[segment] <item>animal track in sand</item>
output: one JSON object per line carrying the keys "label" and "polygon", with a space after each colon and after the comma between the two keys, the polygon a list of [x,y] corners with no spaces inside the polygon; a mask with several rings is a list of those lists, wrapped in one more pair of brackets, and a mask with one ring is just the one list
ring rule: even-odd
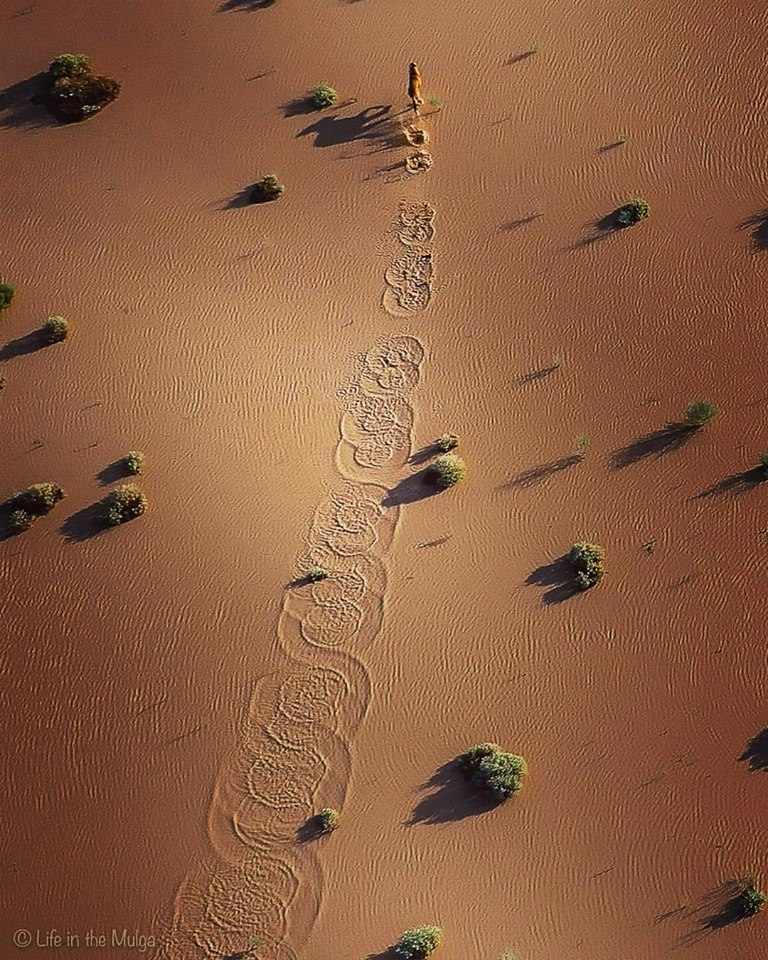
{"label": "animal track in sand", "polygon": [[423,310],[429,305],[432,293],[433,263],[430,245],[434,237],[434,226],[435,208],[429,203],[423,201],[403,204],[397,220],[397,237],[406,249],[385,271],[385,280],[387,287],[384,294],[383,305],[392,315],[406,315]]}

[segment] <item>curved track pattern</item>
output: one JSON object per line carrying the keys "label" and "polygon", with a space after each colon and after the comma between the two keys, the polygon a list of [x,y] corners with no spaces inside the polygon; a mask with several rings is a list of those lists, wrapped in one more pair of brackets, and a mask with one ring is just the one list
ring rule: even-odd
{"label": "curved track pattern", "polygon": [[432,296],[433,266],[431,243],[434,236],[434,226],[435,208],[423,201],[403,204],[397,222],[397,237],[406,250],[389,266],[385,273],[386,288],[383,299],[384,308],[392,315],[406,315],[422,311],[428,307]]}

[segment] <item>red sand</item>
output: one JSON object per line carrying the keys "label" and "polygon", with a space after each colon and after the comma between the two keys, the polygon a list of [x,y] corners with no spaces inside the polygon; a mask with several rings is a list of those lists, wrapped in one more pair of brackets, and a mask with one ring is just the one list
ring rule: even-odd
{"label": "red sand", "polygon": [[[754,955],[765,938],[763,917],[697,937],[722,883],[764,870],[766,777],[738,758],[765,723],[765,486],[742,483],[698,495],[752,467],[766,447],[763,297],[765,228],[747,222],[764,208],[766,13],[746,0],[704,10],[699,5],[534,3],[338,2],[218,11],[216,2],[4,2],[2,276],[17,284],[17,299],[0,321],[11,344],[54,312],[69,316],[74,332],[66,344],[29,353],[6,349],[0,496],[41,479],[61,482],[69,497],[27,534],[1,542],[5,821],[0,945],[12,957],[14,929],[153,933],[169,958],[235,953],[262,934],[260,956],[352,960],[383,951],[406,926],[435,922],[445,930],[444,957],[498,957],[508,947],[525,960],[659,958],[684,943],[691,960]],[[83,51],[124,86],[120,99],[86,124],[60,127],[13,89],[63,50]],[[468,744],[491,737],[527,757],[531,771],[520,797],[493,812],[473,816],[461,790],[421,786]],[[375,511],[375,503],[413,471],[404,460],[448,428],[460,434],[471,477],[460,490]],[[107,491],[96,475],[132,447],[146,451],[149,514],[132,525],[95,536],[86,510]],[[402,279],[396,221],[403,200],[433,206],[435,234],[416,243],[422,277],[435,265],[428,308],[395,318],[384,277]],[[528,577],[585,535],[606,547],[609,575],[597,590],[552,605]],[[615,469],[614,453],[676,418],[699,396],[717,404],[720,418],[681,449]],[[441,111],[425,107],[433,169],[406,179],[400,166],[410,151],[399,138],[409,60],[416,58]],[[285,116],[285,106],[322,78],[356,101],[329,113]],[[596,239],[595,221],[638,193],[652,206],[648,223]],[[297,843],[296,825],[324,804],[342,807],[343,828],[321,843]],[[346,574],[315,593],[285,586],[316,555],[332,558]],[[336,440],[343,433],[388,424],[389,465]],[[238,206],[240,191],[273,169],[287,186],[280,202],[259,207]],[[561,470],[536,470],[571,456],[578,432],[591,437],[585,460]],[[369,486],[329,508],[346,475]],[[383,364],[375,344],[394,335],[399,355]]]}

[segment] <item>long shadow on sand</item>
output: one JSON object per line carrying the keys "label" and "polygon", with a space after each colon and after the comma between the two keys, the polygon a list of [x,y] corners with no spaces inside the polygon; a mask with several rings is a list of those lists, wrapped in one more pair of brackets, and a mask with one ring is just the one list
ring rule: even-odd
{"label": "long shadow on sand", "polygon": [[739,759],[744,762],[747,762],[751,771],[763,771],[768,772],[768,727],[766,727],[752,738],[748,743],[744,752]]}
{"label": "long shadow on sand", "polygon": [[723,479],[698,494],[696,499],[715,497],[737,496],[748,492],[768,480],[768,473],[761,465]]}
{"label": "long shadow on sand", "polygon": [[272,6],[277,0],[223,0],[219,7],[219,12],[241,11],[252,11]]}
{"label": "long shadow on sand", "polygon": [[132,475],[128,472],[124,457],[114,461],[103,468],[96,474],[97,481],[103,486],[109,485],[116,482],[127,478]]}
{"label": "long shadow on sand", "polygon": [[580,462],[583,458],[578,453],[547,463],[539,464],[528,470],[521,473],[511,481],[502,485],[502,490],[512,487],[521,488],[528,488],[536,485]]}
{"label": "long shadow on sand", "polygon": [[453,759],[441,766],[421,788],[430,792],[417,803],[406,825],[411,826],[421,823],[433,824],[458,821],[473,816],[485,813],[497,807],[499,803],[471,788],[458,767],[457,760]]}
{"label": "long shadow on sand", "polygon": [[575,583],[573,569],[566,554],[550,563],[539,566],[526,578],[526,584],[549,588],[543,593],[542,602],[546,605],[556,604],[567,600],[580,592]]}
{"label": "long shadow on sand", "polygon": [[626,468],[651,457],[657,458],[682,447],[693,438],[697,431],[695,427],[683,422],[671,422],[664,427],[636,439],[626,446],[614,452],[611,458],[612,466],[616,469]]}
{"label": "long shadow on sand", "polygon": [[6,343],[0,350],[0,361],[6,361],[35,352],[47,346],[48,344],[41,330],[36,330]]}
{"label": "long shadow on sand", "polygon": [[768,208],[756,213],[738,224],[739,229],[750,230],[753,249],[757,251],[764,251],[768,250]]}
{"label": "long shadow on sand", "polygon": [[520,386],[524,386],[539,382],[545,379],[560,369],[560,363],[554,363],[549,366],[540,368],[530,371],[515,378],[514,383]]}
{"label": "long shadow on sand", "polygon": [[314,147],[326,147],[366,140],[380,140],[390,132],[382,127],[392,121],[389,115],[392,105],[377,105],[363,110],[349,117],[334,115],[323,116],[314,123],[299,131],[296,137],[303,137],[311,134],[315,135]]}
{"label": "long shadow on sand", "polygon": [[280,108],[285,118],[308,115],[318,112],[318,108],[313,103],[310,96],[306,96],[295,98],[283,104]]}
{"label": "long shadow on sand", "polygon": [[590,246],[597,242],[608,238],[623,230],[624,226],[617,220],[617,210],[612,212],[598,219],[591,224],[592,232],[573,245],[572,249],[578,249]]}
{"label": "long shadow on sand", "polygon": [[223,202],[221,209],[239,209],[254,205],[252,200],[254,184],[248,186],[243,188],[235,194]]}
{"label": "long shadow on sand", "polygon": [[749,878],[739,878],[727,882],[705,894],[697,906],[685,915],[686,919],[693,919],[694,928],[679,939],[678,944],[682,946],[690,946],[710,935],[740,921],[745,918],[738,899],[749,883]]}
{"label": "long shadow on sand", "polygon": [[433,442],[424,446],[410,456],[408,462],[415,465],[422,465],[438,455],[441,451],[437,444]]}
{"label": "long shadow on sand", "polygon": [[435,495],[440,492],[438,488],[430,478],[430,469],[426,468],[406,477],[387,493],[382,501],[383,507],[394,507],[423,500]]}
{"label": "long shadow on sand", "polygon": [[108,528],[105,524],[102,513],[102,505],[97,501],[67,518],[61,526],[60,531],[65,541],[70,543],[86,541],[105,532]]}
{"label": "long shadow on sand", "polygon": [[56,126],[59,124],[45,106],[44,99],[48,83],[48,74],[42,72],[0,90],[0,128],[38,128]]}

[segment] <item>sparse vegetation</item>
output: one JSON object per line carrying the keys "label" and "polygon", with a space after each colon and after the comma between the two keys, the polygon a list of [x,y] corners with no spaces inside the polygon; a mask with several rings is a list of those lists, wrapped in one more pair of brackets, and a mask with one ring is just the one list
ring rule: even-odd
{"label": "sparse vegetation", "polygon": [[636,224],[649,216],[649,205],[645,200],[637,198],[631,200],[619,207],[616,213],[616,218],[618,223],[623,226]]}
{"label": "sparse vegetation", "polygon": [[595,544],[587,541],[582,541],[573,544],[568,556],[570,562],[574,570],[577,586],[583,591],[596,585],[603,579],[605,572],[604,554],[602,548]]}
{"label": "sparse vegetation", "polygon": [[8,525],[11,531],[15,533],[23,532],[31,528],[35,519],[33,515],[24,510],[18,509],[11,512],[8,518]]}
{"label": "sparse vegetation", "polygon": [[277,174],[271,173],[265,175],[258,181],[254,185],[252,190],[251,199],[253,203],[260,203],[272,201],[277,199],[283,194],[285,187],[280,181]]}
{"label": "sparse vegetation", "polygon": [[579,458],[583,459],[588,451],[590,443],[590,439],[587,433],[581,433],[577,435],[575,442],[576,453]]}
{"label": "sparse vegetation", "polygon": [[458,447],[460,439],[457,435],[449,432],[442,435],[436,440],[435,445],[438,449],[445,453],[446,453]]}
{"label": "sparse vegetation", "polygon": [[768,476],[768,452],[760,452],[758,459],[759,464],[763,469]]}
{"label": "sparse vegetation", "polygon": [[318,815],[318,821],[320,828],[323,833],[329,833],[337,829],[340,823],[340,815],[338,811],[332,808],[323,808]]}
{"label": "sparse vegetation", "polygon": [[338,103],[338,91],[326,82],[321,82],[314,87],[311,92],[311,99],[315,107],[319,109],[334,106]]}
{"label": "sparse vegetation", "polygon": [[329,573],[325,568],[320,565],[311,565],[306,572],[306,578],[313,583],[322,581],[328,578]]}
{"label": "sparse vegetation", "polygon": [[119,525],[141,516],[147,509],[147,499],[145,494],[130,484],[124,484],[111,491],[103,500],[103,517],[105,522],[111,526]]}
{"label": "sparse vegetation", "polygon": [[458,759],[460,767],[471,783],[479,789],[490,794],[497,802],[506,800],[521,790],[523,778],[527,771],[525,760],[521,757],[504,751],[502,747],[495,743],[485,742],[472,747]]}
{"label": "sparse vegetation", "polygon": [[67,320],[62,316],[50,316],[43,322],[43,330],[46,341],[51,344],[64,341],[67,337],[69,332],[69,325]]}
{"label": "sparse vegetation", "polygon": [[754,882],[750,881],[745,888],[739,895],[737,899],[737,906],[740,916],[745,917],[753,916],[759,913],[763,908],[768,898],[762,890],[758,889]]}
{"label": "sparse vegetation", "polygon": [[447,489],[464,480],[468,471],[465,461],[457,455],[449,453],[438,456],[427,472],[427,479],[441,489]]}
{"label": "sparse vegetation", "polygon": [[51,86],[48,98],[49,106],[56,117],[63,122],[73,122],[82,120],[100,111],[105,106],[117,98],[120,91],[120,84],[112,78],[92,73],[90,57],[82,54],[62,54],[53,59],[48,67]]}
{"label": "sparse vegetation", "polygon": [[15,289],[13,285],[7,282],[0,282],[0,309],[7,308],[11,304],[15,294]]}
{"label": "sparse vegetation", "polygon": [[65,493],[63,489],[59,484],[51,482],[44,482],[31,485],[26,489],[15,494],[5,501],[4,508],[8,515],[8,526],[14,532],[21,532],[29,529],[38,517],[48,514],[58,502],[64,499]]}
{"label": "sparse vegetation", "polygon": [[123,459],[124,466],[128,473],[133,475],[137,475],[141,473],[145,462],[145,455],[139,451],[129,451]]}
{"label": "sparse vegetation", "polygon": [[443,102],[441,98],[437,96],[432,96],[428,101],[429,105],[434,109],[438,110],[442,108]]}
{"label": "sparse vegetation", "polygon": [[438,926],[424,926],[406,931],[401,935],[394,948],[396,955],[404,960],[421,960],[430,956],[442,943],[442,932]]}
{"label": "sparse vegetation", "polygon": [[0,390],[4,389],[6,385],[6,379],[4,376],[0,376]]}
{"label": "sparse vegetation", "polygon": [[687,408],[685,418],[687,425],[693,428],[699,428],[704,426],[713,420],[717,413],[716,409],[708,400],[699,400],[691,403]]}

